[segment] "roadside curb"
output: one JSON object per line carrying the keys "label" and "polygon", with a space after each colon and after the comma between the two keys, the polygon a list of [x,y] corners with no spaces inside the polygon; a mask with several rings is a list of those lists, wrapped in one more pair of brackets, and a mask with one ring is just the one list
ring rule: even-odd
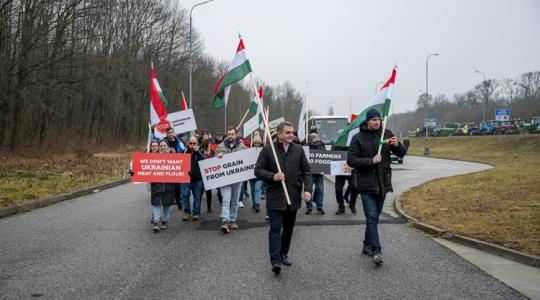
{"label": "roadside curb", "polygon": [[415,228],[423,231],[431,235],[439,237],[470,247],[474,248],[496,255],[503,257],[534,267],[540,268],[540,257],[524,253],[501,246],[482,241],[477,239],[465,236],[451,234],[445,230],[432,225],[420,222],[415,218],[407,214],[403,209],[400,202],[400,197],[399,195],[394,198],[394,206],[399,215],[407,220],[410,225]]}
{"label": "roadside curb", "polygon": [[44,207],[60,202],[76,198],[82,196],[98,192],[102,190],[108,189],[127,183],[131,181],[131,179],[124,179],[105,184],[88,188],[81,190],[69,193],[62,194],[46,198],[40,199],[26,203],[11,207],[5,208],[0,209],[0,219],[11,215],[18,214]]}

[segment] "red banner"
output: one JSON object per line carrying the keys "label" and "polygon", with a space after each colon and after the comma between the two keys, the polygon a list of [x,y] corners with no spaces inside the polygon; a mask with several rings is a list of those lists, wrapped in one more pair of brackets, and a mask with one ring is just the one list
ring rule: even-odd
{"label": "red banner", "polygon": [[191,154],[147,153],[138,153],[132,153],[133,171],[132,182],[154,182],[177,183],[189,183],[190,181],[189,171],[191,170]]}

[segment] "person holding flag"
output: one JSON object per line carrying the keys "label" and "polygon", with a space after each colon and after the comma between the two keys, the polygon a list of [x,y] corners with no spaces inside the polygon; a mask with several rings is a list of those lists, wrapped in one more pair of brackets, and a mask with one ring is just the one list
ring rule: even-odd
{"label": "person holding flag", "polygon": [[379,216],[381,214],[387,192],[392,192],[390,151],[398,156],[404,156],[407,151],[390,130],[385,128],[388,115],[392,89],[397,71],[394,69],[390,78],[370,103],[382,104],[384,121],[381,125],[381,115],[375,107],[368,107],[366,111],[361,114],[365,116],[359,126],[359,131],[351,139],[347,157],[347,164],[357,172],[356,191],[360,194],[366,219],[366,227],[362,253],[372,256],[372,261],[377,267],[383,263],[378,231]]}

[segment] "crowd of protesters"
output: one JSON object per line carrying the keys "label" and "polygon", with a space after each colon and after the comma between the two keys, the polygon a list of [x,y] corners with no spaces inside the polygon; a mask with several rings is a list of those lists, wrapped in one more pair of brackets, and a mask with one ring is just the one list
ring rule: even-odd
{"label": "crowd of protesters", "polygon": [[[269,177],[275,167],[275,163],[262,163],[260,154],[255,171],[256,178],[220,187],[214,191],[205,189],[199,166],[201,160],[217,157],[221,158],[225,155],[253,147],[262,149],[263,156],[269,156],[269,152],[260,133],[256,132],[245,138],[240,130],[234,127],[229,127],[224,135],[219,133],[213,137],[206,129],[197,134],[176,134],[173,128],[167,128],[165,138],[152,140],[147,151],[154,153],[185,153],[191,155],[190,183],[149,183],[149,188],[152,208],[152,229],[156,232],[167,229],[170,216],[170,207],[176,203],[178,209],[183,211],[182,221],[198,221],[201,217],[201,200],[205,196],[207,213],[212,213],[212,198],[215,193],[221,207],[220,212],[221,223],[218,230],[225,234],[239,228],[238,219],[238,209],[245,207],[244,199],[251,199],[251,211],[258,214],[261,210],[261,201],[265,200],[267,186],[274,189],[269,191],[268,197],[275,197],[276,181],[283,181],[297,174],[302,174],[304,190],[305,214],[312,215],[314,206],[320,215],[326,214],[323,208],[324,190],[324,173],[312,174],[310,168],[305,169],[304,162],[298,167],[303,170],[291,172],[290,167],[285,167],[284,173],[275,172],[277,177]],[[341,175],[335,176],[334,187],[338,208],[334,215],[346,214],[345,207],[346,202],[351,213],[356,214],[356,199],[361,195],[362,205],[367,219],[364,246],[362,253],[373,257],[373,262],[378,265],[382,264],[381,247],[379,242],[377,225],[386,193],[391,191],[391,183],[388,178],[390,151],[397,155],[404,156],[407,150],[388,130],[384,134],[390,144],[382,147],[382,154],[377,154],[378,140],[380,136],[380,116],[377,111],[370,111],[351,143],[351,147],[336,148],[335,150],[348,151],[348,158],[345,166],[346,172],[352,172],[350,176]],[[270,234],[273,271],[278,275],[280,270],[279,251],[281,251],[283,265],[288,265],[287,253],[297,210],[301,208],[301,202],[295,202],[294,207],[288,206],[285,211],[294,211],[294,217],[282,213],[267,198],[265,217],[275,232],[282,232],[283,236]],[[313,150],[326,150],[315,129],[310,132],[306,141],[300,141],[295,133],[289,134],[293,124],[286,122],[281,128],[286,128],[290,131],[273,134],[272,140],[282,155],[284,165],[288,158],[287,149],[303,149],[296,146],[289,148],[289,143],[305,146]],[[294,150],[294,163],[299,163],[305,159],[303,150]],[[290,189],[297,190],[298,182],[284,184]],[[278,239],[285,239],[285,246],[279,246]]]}

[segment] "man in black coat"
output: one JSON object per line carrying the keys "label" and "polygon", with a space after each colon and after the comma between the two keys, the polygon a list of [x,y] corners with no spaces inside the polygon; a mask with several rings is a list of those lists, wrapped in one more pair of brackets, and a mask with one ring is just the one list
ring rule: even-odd
{"label": "man in black coat", "polygon": [[[267,212],[270,219],[269,244],[269,253],[273,271],[277,276],[281,270],[281,264],[291,266],[288,255],[296,218],[297,210],[301,208],[302,199],[307,202],[311,200],[312,184],[311,168],[301,145],[293,143],[294,133],[293,125],[289,122],[282,122],[277,127],[278,141],[274,143],[275,148],[282,172],[279,172],[269,143],[263,148],[258,158],[255,169],[255,175],[266,182],[266,200]],[[281,181],[285,182],[291,204],[288,205]]]}
{"label": "man in black coat", "polygon": [[381,117],[378,111],[374,109],[370,109],[366,114],[366,118],[360,125],[360,131],[352,138],[348,152],[347,159],[347,164],[355,169],[357,173],[357,190],[361,196],[365,217],[366,215],[366,227],[363,252],[361,253],[373,256],[372,260],[374,264],[378,266],[382,264],[381,247],[377,228],[380,214],[383,208],[386,193],[392,192],[390,158],[390,151],[400,157],[406,155],[406,148],[401,144],[390,130],[386,129],[384,133],[384,139],[382,146],[381,153],[378,155],[381,133],[382,135]]}

